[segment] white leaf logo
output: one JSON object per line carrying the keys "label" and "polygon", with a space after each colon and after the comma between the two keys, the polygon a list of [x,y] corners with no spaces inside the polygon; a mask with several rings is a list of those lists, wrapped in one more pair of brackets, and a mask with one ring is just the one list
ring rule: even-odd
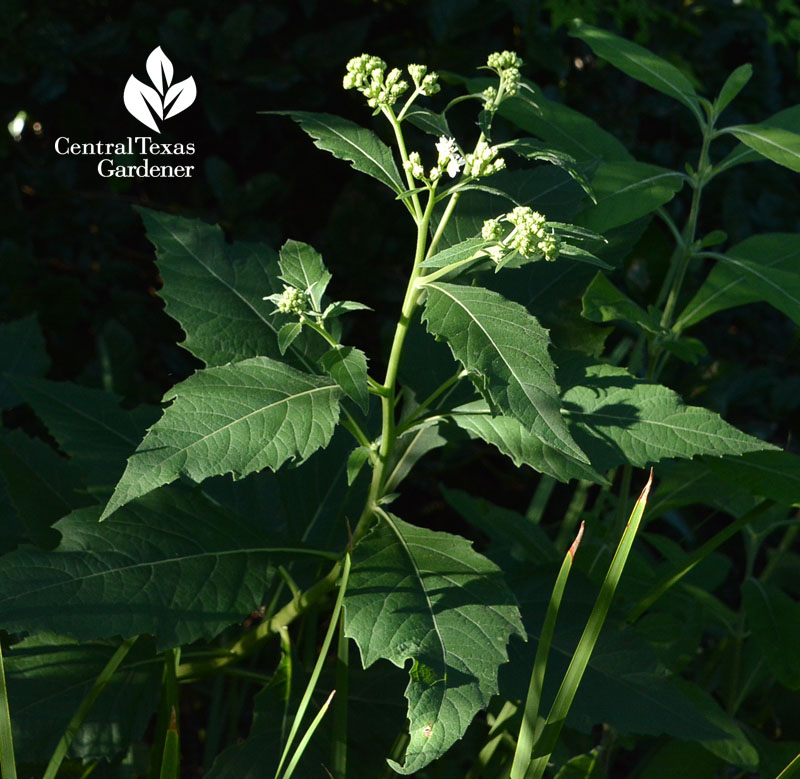
{"label": "white leaf logo", "polygon": [[126,109],[139,121],[156,132],[161,133],[155,118],[162,120],[170,118],[186,109],[195,101],[197,93],[195,80],[191,77],[172,85],[174,70],[172,63],[159,46],[151,52],[146,61],[146,71],[154,87],[148,86],[131,75],[126,84],[123,97]]}

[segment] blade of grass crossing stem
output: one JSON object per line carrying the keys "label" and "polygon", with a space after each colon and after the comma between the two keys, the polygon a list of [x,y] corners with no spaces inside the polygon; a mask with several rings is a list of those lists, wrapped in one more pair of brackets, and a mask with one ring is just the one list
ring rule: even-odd
{"label": "blade of grass crossing stem", "polygon": [[783,769],[776,779],[797,779],[800,775],[800,754],[798,754],[785,769]]}
{"label": "blade of grass crossing stem", "polygon": [[138,636],[126,640],[121,644],[98,676],[89,692],[81,703],[60,739],[47,766],[43,779],[55,779],[61,765],[74,738],[92,707],[111,679],[116,670],[123,661],[136,641]]}
{"label": "blade of grass crossing stem", "polygon": [[640,525],[653,479],[652,468],[648,480],[631,513],[593,608],[557,694],[534,750],[535,758],[531,763],[525,779],[541,779],[575,696],[610,608],[615,592]]}
{"label": "blade of grass crossing stem", "polygon": [[347,735],[348,706],[349,668],[349,644],[344,632],[343,614],[339,620],[336,676],[335,685],[337,696],[334,703],[333,716],[332,770],[334,779],[346,779]]}
{"label": "blade of grass crossing stem", "polygon": [[565,556],[552,591],[536,652],[526,702],[509,779],[525,779],[531,760],[545,671],[560,606],[574,557],[584,533],[584,522],[581,522],[577,535]]}
{"label": "blade of grass crossing stem", "polygon": [[325,702],[317,714],[301,740],[283,776],[283,779],[290,779],[306,747],[322,719],[330,706],[331,701],[336,693],[336,690],[332,690]]}
{"label": "blade of grass crossing stem", "polygon": [[[328,629],[326,633],[314,668],[296,714],[275,775],[275,779],[286,779],[290,776],[289,767],[297,764],[310,738],[309,730],[298,746],[285,772],[281,773],[293,743],[306,712],[317,683],[334,634],[337,628],[343,601],[347,586],[351,564],[350,553],[345,555],[339,584],[339,590]],[[309,729],[315,729],[327,709],[331,697],[314,720]]]}
{"label": "blade of grass crossing stem", "polygon": [[3,779],[17,779],[10,714],[2,653],[2,648],[0,645],[0,769]]}

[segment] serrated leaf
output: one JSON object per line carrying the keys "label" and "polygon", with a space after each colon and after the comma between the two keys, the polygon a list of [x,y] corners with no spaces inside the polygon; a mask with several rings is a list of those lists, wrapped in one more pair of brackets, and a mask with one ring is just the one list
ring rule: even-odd
{"label": "serrated leaf", "polygon": [[608,270],[612,270],[613,266],[600,259],[590,252],[580,247],[570,244],[562,242],[559,251],[559,257],[566,257],[598,267]]}
{"label": "serrated leaf", "polygon": [[363,351],[353,347],[339,345],[326,352],[320,359],[320,363],[324,369],[339,386],[362,410],[366,414],[369,408],[369,396],[367,376],[367,358]]}
{"label": "serrated leaf", "polygon": [[743,143],[764,157],[795,172],[800,172],[800,134],[778,127],[772,127],[765,124],[752,124],[725,128],[725,131],[731,133]]}
{"label": "serrated leaf", "polygon": [[51,631],[83,641],[119,636],[126,638],[145,633],[156,637],[158,651],[217,635],[223,628],[242,620],[261,604],[272,575],[271,560],[276,555],[263,531],[259,533],[251,524],[197,494],[166,487],[126,506],[106,522],[98,523],[99,506],[77,510],[55,525],[62,535],[61,545],[49,552],[21,548],[0,558],[0,618],[8,630],[37,632]]}
{"label": "serrated leaf", "polygon": [[300,111],[270,111],[266,114],[290,116],[305,132],[314,139],[314,145],[323,150],[330,152],[336,157],[350,162],[355,169],[371,176],[385,184],[396,193],[401,193],[406,189],[396,165],[390,149],[371,131],[341,117],[329,114]]}
{"label": "serrated leaf", "polygon": [[792,690],[800,689],[800,665],[797,660],[800,656],[800,605],[788,595],[778,588],[750,577],[742,585],[743,606],[748,620],[748,624],[771,670],[782,684]]}
{"label": "serrated leaf", "polygon": [[[51,753],[84,698],[115,651],[114,645],[96,644],[79,645],[65,637],[44,634],[28,638],[12,646],[4,659],[11,708],[13,712],[14,744],[17,761],[34,764]],[[131,743],[141,738],[158,703],[163,660],[154,654],[152,640],[140,639],[90,710],[72,742],[68,756],[86,760],[113,758]]]}
{"label": "serrated leaf", "polygon": [[50,361],[45,349],[45,342],[35,315],[0,325],[0,354],[4,355],[0,369],[0,409],[11,408],[22,401],[10,381],[12,376],[25,376],[40,377],[46,374],[50,366]]}
{"label": "serrated leaf", "polygon": [[439,136],[454,137],[451,131],[444,115],[421,107],[414,107],[405,117],[406,120],[429,135]]}
{"label": "serrated leaf", "polygon": [[718,460],[708,460],[706,464],[718,477],[726,483],[728,490],[735,488],[747,490],[751,494],[760,496],[788,506],[800,506],[800,456],[784,451],[762,451],[745,454],[740,457],[729,457]]}
{"label": "serrated leaf", "polygon": [[637,304],[614,286],[603,274],[598,273],[584,293],[582,300],[583,308],[582,315],[591,321],[603,323],[618,320],[622,320],[635,325],[644,331],[651,334],[660,332],[659,323],[649,314]]}
{"label": "serrated leaf", "polygon": [[580,446],[589,456],[592,466],[602,472],[625,462],[639,468],[666,458],[689,458],[699,455],[723,456],[776,448],[769,444],[742,432],[725,422],[715,413],[700,407],[685,405],[677,393],[663,386],[639,380],[622,368],[593,362],[581,354],[560,355],[558,379],[562,387],[567,387],[562,396],[570,430]]}
{"label": "serrated leaf", "polygon": [[597,232],[602,232],[634,221],[670,201],[684,185],[684,178],[681,174],[655,165],[632,161],[604,163],[596,171],[591,184],[597,203],[583,211],[578,218],[581,224]]}
{"label": "serrated leaf", "polygon": [[220,228],[201,222],[138,207],[146,228],[148,238],[155,246],[159,270],[165,285],[159,295],[165,300],[167,313],[178,321],[187,336],[182,345],[210,367],[261,355],[276,358],[280,356],[277,340],[278,330],[285,320],[271,315],[272,307],[262,299],[266,294],[282,292],[276,253],[265,245],[239,242],[228,245]]}
{"label": "serrated leaf", "polygon": [[504,298],[498,293],[479,287],[470,287],[435,281],[425,285],[426,297],[423,317],[430,332],[445,339],[456,357],[467,370],[477,374],[482,392],[505,414],[517,419],[529,430],[545,437],[550,445],[585,463],[587,458],[572,439],[562,418],[553,364],[548,351],[549,340],[547,332],[525,308]]}
{"label": "serrated leaf", "polygon": [[266,467],[276,470],[287,460],[297,457],[302,461],[329,442],[338,419],[341,390],[327,378],[304,373],[265,357],[258,357],[200,371],[174,387],[166,394],[164,400],[173,402],[150,430],[133,455],[103,514],[102,520],[128,502],[184,475],[196,481],[227,473],[243,476]]}
{"label": "serrated leaf", "polygon": [[678,317],[676,325],[682,330],[692,326],[708,316],[721,310],[758,301],[765,300],[794,319],[797,314],[800,297],[800,234],[764,234],[751,237],[725,251],[730,262],[717,262],[703,284]]}
{"label": "serrated leaf", "polygon": [[741,91],[749,81],[752,76],[753,71],[751,63],[747,63],[736,68],[729,76],[724,83],[714,104],[717,113],[721,113]]}
{"label": "serrated leaf", "polygon": [[345,634],[357,642],[365,668],[382,657],[402,668],[411,659],[410,680],[406,692],[410,725],[410,740],[403,765],[390,761],[393,768],[403,775],[412,774],[444,753],[465,731],[475,714],[486,706],[497,689],[497,669],[507,659],[506,646],[511,634],[523,635],[518,609],[498,567],[472,549],[471,543],[461,537],[419,528],[389,515],[356,547],[345,604]]}
{"label": "serrated leaf", "polygon": [[340,316],[345,313],[362,310],[374,310],[368,306],[358,302],[345,300],[346,301],[338,301],[330,304],[323,313],[323,319]]}
{"label": "serrated leaf", "polygon": [[52,546],[57,540],[57,534],[49,527],[57,520],[77,508],[90,504],[94,501],[85,494],[84,486],[77,469],[41,440],[31,438],[18,429],[10,431],[0,428],[0,473],[5,480],[7,493],[15,510],[24,523],[28,539],[41,546]]}
{"label": "serrated leaf", "polygon": [[607,31],[582,23],[577,23],[570,32],[570,36],[580,38],[590,46],[595,53],[631,77],[679,101],[688,107],[696,117],[701,118],[699,99],[692,84],[686,76],[673,65],[647,49]]}
{"label": "serrated leaf", "polygon": [[320,312],[322,297],[332,277],[324,265],[321,255],[307,244],[293,240],[289,240],[281,247],[278,260],[281,271],[281,278],[289,284],[310,294],[314,309]]}
{"label": "serrated leaf", "polygon": [[547,162],[563,169],[576,181],[592,200],[594,200],[592,189],[583,172],[579,170],[577,162],[574,157],[564,152],[550,148],[546,144],[527,138],[521,138],[499,145],[503,147],[507,147],[520,156],[527,159]]}
{"label": "serrated leaf", "polygon": [[44,423],[62,450],[70,456],[70,460],[87,474],[89,486],[110,486],[116,483],[124,469],[125,460],[141,440],[145,431],[160,415],[159,408],[144,406],[131,410],[121,409],[117,398],[111,393],[66,382],[53,382],[40,379],[16,379],[15,385],[26,401]]}
{"label": "serrated leaf", "polygon": [[561,482],[567,482],[573,479],[583,479],[603,484],[607,483],[606,479],[589,466],[563,453],[531,433],[518,420],[502,415],[492,415],[486,402],[481,400],[460,406],[452,411],[450,417],[456,425],[468,432],[471,436],[479,438],[494,446],[502,453],[510,458],[516,466],[526,465]]}

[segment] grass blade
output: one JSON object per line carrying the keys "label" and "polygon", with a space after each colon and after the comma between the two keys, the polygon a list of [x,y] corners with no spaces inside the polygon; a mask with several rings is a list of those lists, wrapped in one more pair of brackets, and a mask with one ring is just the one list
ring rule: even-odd
{"label": "grass blade", "polygon": [[584,523],[581,522],[577,535],[565,556],[556,580],[548,606],[534,662],[529,688],[510,775],[510,779],[524,779],[531,761],[535,739],[535,731],[538,715],[545,670],[554,633],[556,620],[574,557],[584,532]]}
{"label": "grass blade", "polygon": [[10,714],[2,653],[2,648],[0,645],[0,769],[3,779],[17,779]]}
{"label": "grass blade", "polygon": [[[284,779],[288,779],[289,766],[295,765],[310,738],[309,731],[303,738],[285,772],[281,773],[290,750],[309,705],[311,697],[315,689],[334,634],[338,625],[343,601],[347,587],[351,565],[351,555],[347,553],[344,559],[337,597],[328,627],[317,660],[293,721],[275,776]],[[327,703],[315,719],[310,728],[315,728],[327,708]]]}
{"label": "grass blade", "polygon": [[47,766],[43,779],[55,779],[61,765],[74,738],[91,708],[112,678],[114,673],[132,648],[138,637],[138,635],[122,642],[106,665],[98,676],[89,692],[81,703],[60,739]]}
{"label": "grass blade", "polygon": [[334,689],[330,694],[310,725],[299,744],[283,776],[283,779],[290,779],[303,753],[313,734],[327,711],[336,692]]}
{"label": "grass blade", "polygon": [[800,754],[798,754],[781,772],[776,779],[796,779],[796,777],[800,777]]}
{"label": "grass blade", "polygon": [[540,779],[544,772],[591,656],[604,623],[642,518],[653,479],[652,468],[649,479],[635,505],[621,538],[589,618],[577,646],[535,747],[535,758],[528,769],[525,779]]}

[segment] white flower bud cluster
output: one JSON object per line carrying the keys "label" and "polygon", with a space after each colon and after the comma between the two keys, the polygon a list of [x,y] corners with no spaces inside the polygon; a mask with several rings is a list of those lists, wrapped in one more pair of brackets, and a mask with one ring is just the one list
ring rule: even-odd
{"label": "white flower bud cluster", "polygon": [[404,164],[404,169],[409,172],[416,179],[421,180],[425,178],[425,170],[422,164],[419,152],[410,152],[407,160]]}
{"label": "white flower bud cluster", "polygon": [[304,313],[308,307],[308,297],[305,292],[289,285],[284,285],[283,293],[274,300],[276,306],[277,312],[286,314],[293,313],[299,315]]}
{"label": "white flower bud cluster", "polygon": [[[541,254],[548,261],[553,261],[559,256],[561,241],[553,230],[549,228],[545,216],[526,206],[519,206],[503,216],[485,221],[481,233],[483,240],[498,242],[494,245],[484,249],[495,262],[499,263],[509,252],[514,251],[529,259]],[[512,224],[513,228],[506,236],[501,222]]]}
{"label": "white flower bud cluster", "polygon": [[480,139],[476,146],[474,152],[466,155],[464,169],[464,174],[475,178],[488,176],[504,168],[506,163],[503,158],[497,156],[499,148],[490,146],[484,139]]}
{"label": "white flower bud cluster", "polygon": [[347,64],[347,71],[343,80],[344,89],[356,89],[367,97],[367,102],[370,107],[392,106],[408,88],[408,83],[401,79],[402,73],[399,69],[395,68],[386,73],[386,63],[378,57],[365,54],[351,59]]}
{"label": "white flower bud cluster", "polygon": [[416,64],[408,64],[407,69],[417,90],[426,96],[430,96],[439,92],[441,87],[438,82],[438,73],[427,73],[427,66]]}
{"label": "white flower bud cluster", "polygon": [[505,95],[512,96],[517,93],[520,80],[520,73],[519,69],[523,64],[523,60],[513,52],[509,51],[491,53],[487,60],[487,66],[497,72],[501,79]]}

